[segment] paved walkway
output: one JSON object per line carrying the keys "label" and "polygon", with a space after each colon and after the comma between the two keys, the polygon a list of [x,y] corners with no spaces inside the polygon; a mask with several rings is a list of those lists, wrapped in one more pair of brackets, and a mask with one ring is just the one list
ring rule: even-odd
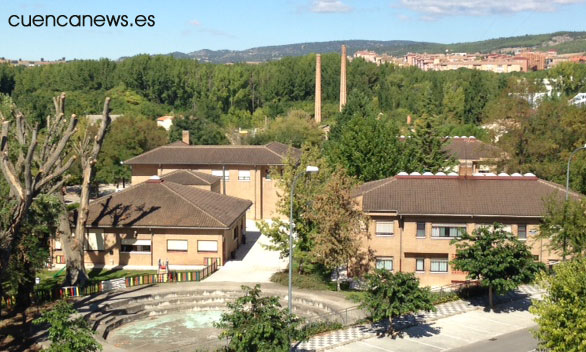
{"label": "paved walkway", "polygon": [[[373,326],[367,325],[356,326],[314,337],[308,341],[298,345],[296,351],[318,351],[331,349],[337,346],[345,345],[352,342],[369,339],[379,336],[386,328],[386,324],[382,324]],[[468,312],[477,311],[487,306],[487,297],[480,297],[467,301],[461,300],[438,305],[436,312],[421,312],[415,316],[410,316],[394,322],[395,327],[399,329],[413,329],[444,318]],[[530,297],[539,295],[542,292],[536,286],[524,285],[516,291],[503,296],[495,297],[495,305],[501,305],[501,309],[506,309],[510,302],[516,302],[516,310],[522,308],[526,310],[530,304]],[[396,351],[394,348],[387,351]]]}
{"label": "paved walkway", "polygon": [[261,234],[253,221],[247,220],[246,243],[237,250],[235,259],[229,261],[216,272],[205,280],[208,282],[228,282],[249,283],[253,282],[260,283],[268,283],[273,274],[286,268],[288,264],[288,258],[280,259],[278,252],[268,250],[262,246],[270,243],[269,238]]}

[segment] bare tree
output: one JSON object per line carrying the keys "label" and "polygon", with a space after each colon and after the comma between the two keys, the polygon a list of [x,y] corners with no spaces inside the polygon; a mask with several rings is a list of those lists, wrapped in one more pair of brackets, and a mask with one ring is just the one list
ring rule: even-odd
{"label": "bare tree", "polygon": [[64,115],[65,103],[65,92],[53,99],[55,108],[55,116],[47,116],[45,133],[40,137],[38,124],[31,126],[20,111],[13,109],[11,119],[1,116],[2,126],[0,137],[0,169],[10,188],[12,198],[16,201],[10,212],[9,226],[0,230],[0,277],[7,269],[10,258],[21,237],[20,230],[34,198],[42,192],[52,192],[61,188],[65,179],[64,174],[74,162],[75,156],[67,157],[65,151],[71,137],[75,132],[78,120],[74,114],[68,119]]}
{"label": "bare tree", "polygon": [[[75,231],[70,230],[72,229],[67,212],[65,212],[60,216],[58,232],[66,255],[66,284],[83,286],[88,279],[84,264],[85,230],[89,209],[90,187],[91,180],[94,173],[94,166],[97,161],[98,154],[101,149],[108,127],[111,121],[109,113],[109,108],[110,98],[106,98],[104,103],[102,117],[97,132],[93,133],[90,128],[86,128],[78,142],[74,143],[73,148],[80,161],[83,179],[81,187],[81,194],[79,206],[75,223]],[[59,195],[63,202],[63,193]]]}

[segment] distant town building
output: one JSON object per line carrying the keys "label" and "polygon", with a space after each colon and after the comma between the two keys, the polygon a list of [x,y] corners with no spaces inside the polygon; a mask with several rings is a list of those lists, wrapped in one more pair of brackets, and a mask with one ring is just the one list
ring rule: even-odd
{"label": "distant town building", "polygon": [[174,116],[164,116],[157,118],[157,126],[162,127],[166,130],[169,131],[173,123]]}

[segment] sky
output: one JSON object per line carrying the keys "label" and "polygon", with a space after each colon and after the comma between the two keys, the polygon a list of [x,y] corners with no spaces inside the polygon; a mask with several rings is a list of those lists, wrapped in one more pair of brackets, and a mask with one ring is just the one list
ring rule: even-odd
{"label": "sky", "polygon": [[[139,0],[69,0],[35,1],[3,0],[0,4],[0,57],[30,60],[52,60],[64,57],[68,59],[96,59],[104,57],[112,59],[144,53],[153,54],[164,54],[176,51],[187,52],[203,49],[222,49],[239,50],[262,46],[321,41],[358,39],[381,40],[407,40],[446,43],[473,41],[493,38],[564,31],[586,31],[586,0],[215,0]],[[154,27],[103,27],[35,27],[11,26],[8,21],[28,22],[29,15],[126,15],[132,23],[137,15],[154,15]]]}

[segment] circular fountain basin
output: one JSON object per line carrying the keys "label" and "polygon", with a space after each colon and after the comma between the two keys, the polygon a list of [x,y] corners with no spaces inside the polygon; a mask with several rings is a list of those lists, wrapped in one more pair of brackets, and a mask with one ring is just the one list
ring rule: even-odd
{"label": "circular fountain basin", "polygon": [[149,352],[153,351],[214,350],[223,344],[218,338],[221,331],[213,327],[213,323],[219,321],[224,310],[194,310],[152,316],[126,324],[110,332],[108,336],[108,342],[124,350]]}

